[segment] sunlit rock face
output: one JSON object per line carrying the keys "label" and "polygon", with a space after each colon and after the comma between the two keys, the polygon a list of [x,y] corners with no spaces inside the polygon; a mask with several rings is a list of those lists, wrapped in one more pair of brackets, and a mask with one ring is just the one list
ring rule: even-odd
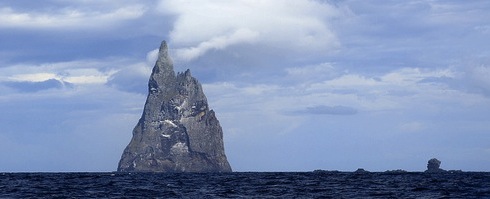
{"label": "sunlit rock face", "polygon": [[214,111],[209,109],[206,97],[199,82],[191,74],[189,70],[182,73],[175,74],[172,61],[168,54],[167,44],[164,40],[160,46],[158,59],[153,69],[148,85],[148,95],[142,116],[133,131],[133,137],[123,153],[118,166],[118,171],[130,172],[231,172],[232,170],[228,162],[224,151],[223,132],[218,120],[215,115]]}

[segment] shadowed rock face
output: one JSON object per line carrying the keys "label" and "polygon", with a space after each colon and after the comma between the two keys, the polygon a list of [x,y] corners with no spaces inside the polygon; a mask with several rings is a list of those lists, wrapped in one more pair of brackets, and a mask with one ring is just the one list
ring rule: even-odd
{"label": "shadowed rock face", "polygon": [[442,162],[435,158],[433,158],[428,161],[427,168],[426,172],[441,172],[446,171],[440,168],[441,163]]}
{"label": "shadowed rock face", "polygon": [[173,64],[168,54],[167,43],[163,41],[159,50],[158,59],[153,69],[148,85],[148,95],[142,116],[133,131],[132,139],[124,151],[118,166],[118,171],[159,172],[228,172],[232,171],[225,154],[224,149],[222,129],[215,115],[214,111],[209,109],[207,101],[200,84],[191,74],[189,70],[176,75],[173,69]]}

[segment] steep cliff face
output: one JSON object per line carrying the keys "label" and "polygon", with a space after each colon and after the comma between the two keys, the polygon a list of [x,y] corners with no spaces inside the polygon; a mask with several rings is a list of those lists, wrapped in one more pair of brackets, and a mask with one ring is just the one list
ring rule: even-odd
{"label": "steep cliff face", "polygon": [[175,74],[172,61],[168,54],[167,44],[164,40],[160,46],[158,59],[154,67],[148,85],[149,91],[142,116],[133,131],[133,137],[123,153],[118,166],[118,171],[161,172],[232,172],[231,168],[228,162],[224,151],[223,132],[218,120],[215,115],[214,111],[209,109],[207,101],[200,84],[191,74],[189,70],[183,73]]}

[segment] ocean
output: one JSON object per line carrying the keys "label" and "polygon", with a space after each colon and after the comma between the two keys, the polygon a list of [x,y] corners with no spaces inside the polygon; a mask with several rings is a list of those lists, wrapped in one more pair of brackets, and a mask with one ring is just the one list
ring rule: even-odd
{"label": "ocean", "polygon": [[110,172],[108,173],[0,173],[0,198],[490,198],[490,172],[476,172],[432,173],[414,172],[398,173],[376,172],[363,173],[349,172],[244,172],[222,173],[128,173]]}

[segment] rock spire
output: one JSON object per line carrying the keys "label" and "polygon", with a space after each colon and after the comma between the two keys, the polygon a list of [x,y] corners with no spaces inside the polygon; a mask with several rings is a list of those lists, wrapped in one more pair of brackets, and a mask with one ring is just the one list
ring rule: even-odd
{"label": "rock spire", "polygon": [[168,53],[168,46],[164,40],[160,47],[158,57],[148,83],[148,94],[142,115],[133,131],[133,137],[123,153],[117,170],[127,172],[232,172],[231,168],[228,162],[224,151],[223,132],[213,110],[210,110],[201,86],[197,79],[191,76],[190,69],[182,73],[175,74],[172,61]]}

